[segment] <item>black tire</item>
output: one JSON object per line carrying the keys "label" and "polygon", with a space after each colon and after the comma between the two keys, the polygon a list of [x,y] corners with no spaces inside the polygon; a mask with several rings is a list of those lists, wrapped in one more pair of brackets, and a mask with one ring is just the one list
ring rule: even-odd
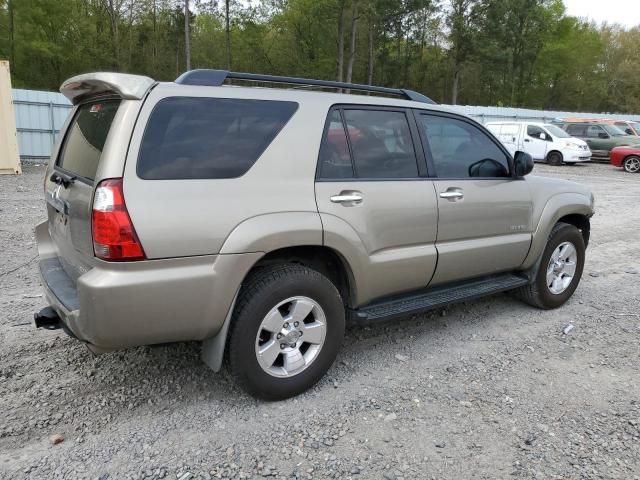
{"label": "black tire", "polygon": [[623,162],[623,169],[628,173],[640,173],[640,169],[638,169],[638,165],[640,162],[640,157],[634,155],[627,157]]}
{"label": "black tire", "polygon": [[[321,379],[334,362],[344,337],[345,325],[345,307],[339,292],[331,281],[315,270],[297,264],[286,264],[260,269],[250,275],[243,284],[233,315],[227,349],[230,372],[242,388],[253,396],[268,400],[279,400],[294,396],[310,388]],[[294,296],[306,296],[319,304],[326,318],[326,332],[324,342],[315,359],[301,372],[290,377],[283,378],[270,375],[258,363],[256,351],[256,338],[262,321],[270,310],[283,301]]]}
{"label": "black tire", "polygon": [[559,166],[563,164],[563,157],[561,153],[556,151],[551,151],[547,156],[547,163],[553,166]]}
{"label": "black tire", "polygon": [[[585,260],[585,249],[584,240],[580,231],[574,226],[559,221],[553,228],[542,256],[539,268],[533,283],[516,290],[516,295],[524,302],[541,309],[552,309],[560,307],[573,295],[581,279]],[[572,280],[568,287],[561,294],[552,294],[546,281],[547,269],[552,253],[562,242],[570,242],[575,247],[577,254],[576,270]]]}

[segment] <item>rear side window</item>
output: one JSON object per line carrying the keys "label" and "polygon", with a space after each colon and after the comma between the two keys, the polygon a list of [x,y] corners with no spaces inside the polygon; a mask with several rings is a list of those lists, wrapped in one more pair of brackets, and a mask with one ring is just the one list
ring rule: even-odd
{"label": "rear side window", "polygon": [[67,131],[57,165],[68,172],[90,180],[94,180],[105,142],[120,103],[118,100],[111,100],[84,104],[79,107],[70,126]]}
{"label": "rear side window", "polygon": [[328,127],[326,131],[324,140],[321,146],[319,158],[320,162],[320,178],[337,179],[353,178],[353,170],[347,138],[339,109],[334,111],[330,115]]}
{"label": "rear side window", "polygon": [[247,172],[267,148],[297,109],[298,104],[293,102],[191,97],[172,97],[160,101],[155,107],[149,119],[143,138],[138,160],[137,174],[144,179],[218,179],[239,177]]}

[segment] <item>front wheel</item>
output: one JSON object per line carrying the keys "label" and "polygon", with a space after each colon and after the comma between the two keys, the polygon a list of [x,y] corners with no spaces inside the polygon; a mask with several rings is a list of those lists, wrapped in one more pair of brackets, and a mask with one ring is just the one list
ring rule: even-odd
{"label": "front wheel", "polygon": [[553,228],[542,256],[540,265],[533,283],[521,288],[516,292],[522,300],[536,307],[544,309],[552,309],[563,305],[574,293],[580,281],[584,266],[585,258],[585,245],[581,232],[574,226],[559,221]]}
{"label": "front wheel", "polygon": [[296,264],[287,264],[274,267],[267,267],[252,274],[243,285],[232,321],[228,349],[230,371],[240,386],[252,395],[269,400],[279,400],[299,394],[314,385],[326,372],[335,360],[344,336],[345,324],[345,308],[340,294],[331,281],[316,271]]}
{"label": "front wheel", "polygon": [[549,153],[547,157],[547,161],[550,165],[555,166],[559,166],[563,164],[563,157],[561,153],[559,152],[554,151]]}
{"label": "front wheel", "polygon": [[640,157],[636,156],[630,156],[625,159],[623,163],[623,169],[628,173],[636,173],[640,172]]}

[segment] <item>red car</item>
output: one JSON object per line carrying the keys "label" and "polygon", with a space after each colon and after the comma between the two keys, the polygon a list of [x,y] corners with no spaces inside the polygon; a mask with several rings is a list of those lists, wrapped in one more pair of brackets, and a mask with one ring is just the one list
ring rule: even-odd
{"label": "red car", "polygon": [[613,148],[610,153],[610,163],[617,167],[622,167],[627,173],[640,173],[640,145],[635,145],[631,146],[622,146]]}

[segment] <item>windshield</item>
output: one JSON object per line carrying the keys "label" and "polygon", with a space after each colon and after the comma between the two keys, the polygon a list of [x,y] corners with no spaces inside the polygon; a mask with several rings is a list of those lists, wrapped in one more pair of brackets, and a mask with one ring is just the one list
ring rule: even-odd
{"label": "windshield", "polygon": [[560,128],[554,125],[546,124],[545,123],[544,127],[549,133],[556,137],[561,138],[571,138],[571,135],[570,135],[566,132]]}
{"label": "windshield", "polygon": [[622,130],[618,127],[613,125],[603,124],[602,127],[612,136],[626,136],[627,134]]}
{"label": "windshield", "polygon": [[640,123],[636,122],[631,123],[631,125],[634,130],[637,134],[640,134]]}

